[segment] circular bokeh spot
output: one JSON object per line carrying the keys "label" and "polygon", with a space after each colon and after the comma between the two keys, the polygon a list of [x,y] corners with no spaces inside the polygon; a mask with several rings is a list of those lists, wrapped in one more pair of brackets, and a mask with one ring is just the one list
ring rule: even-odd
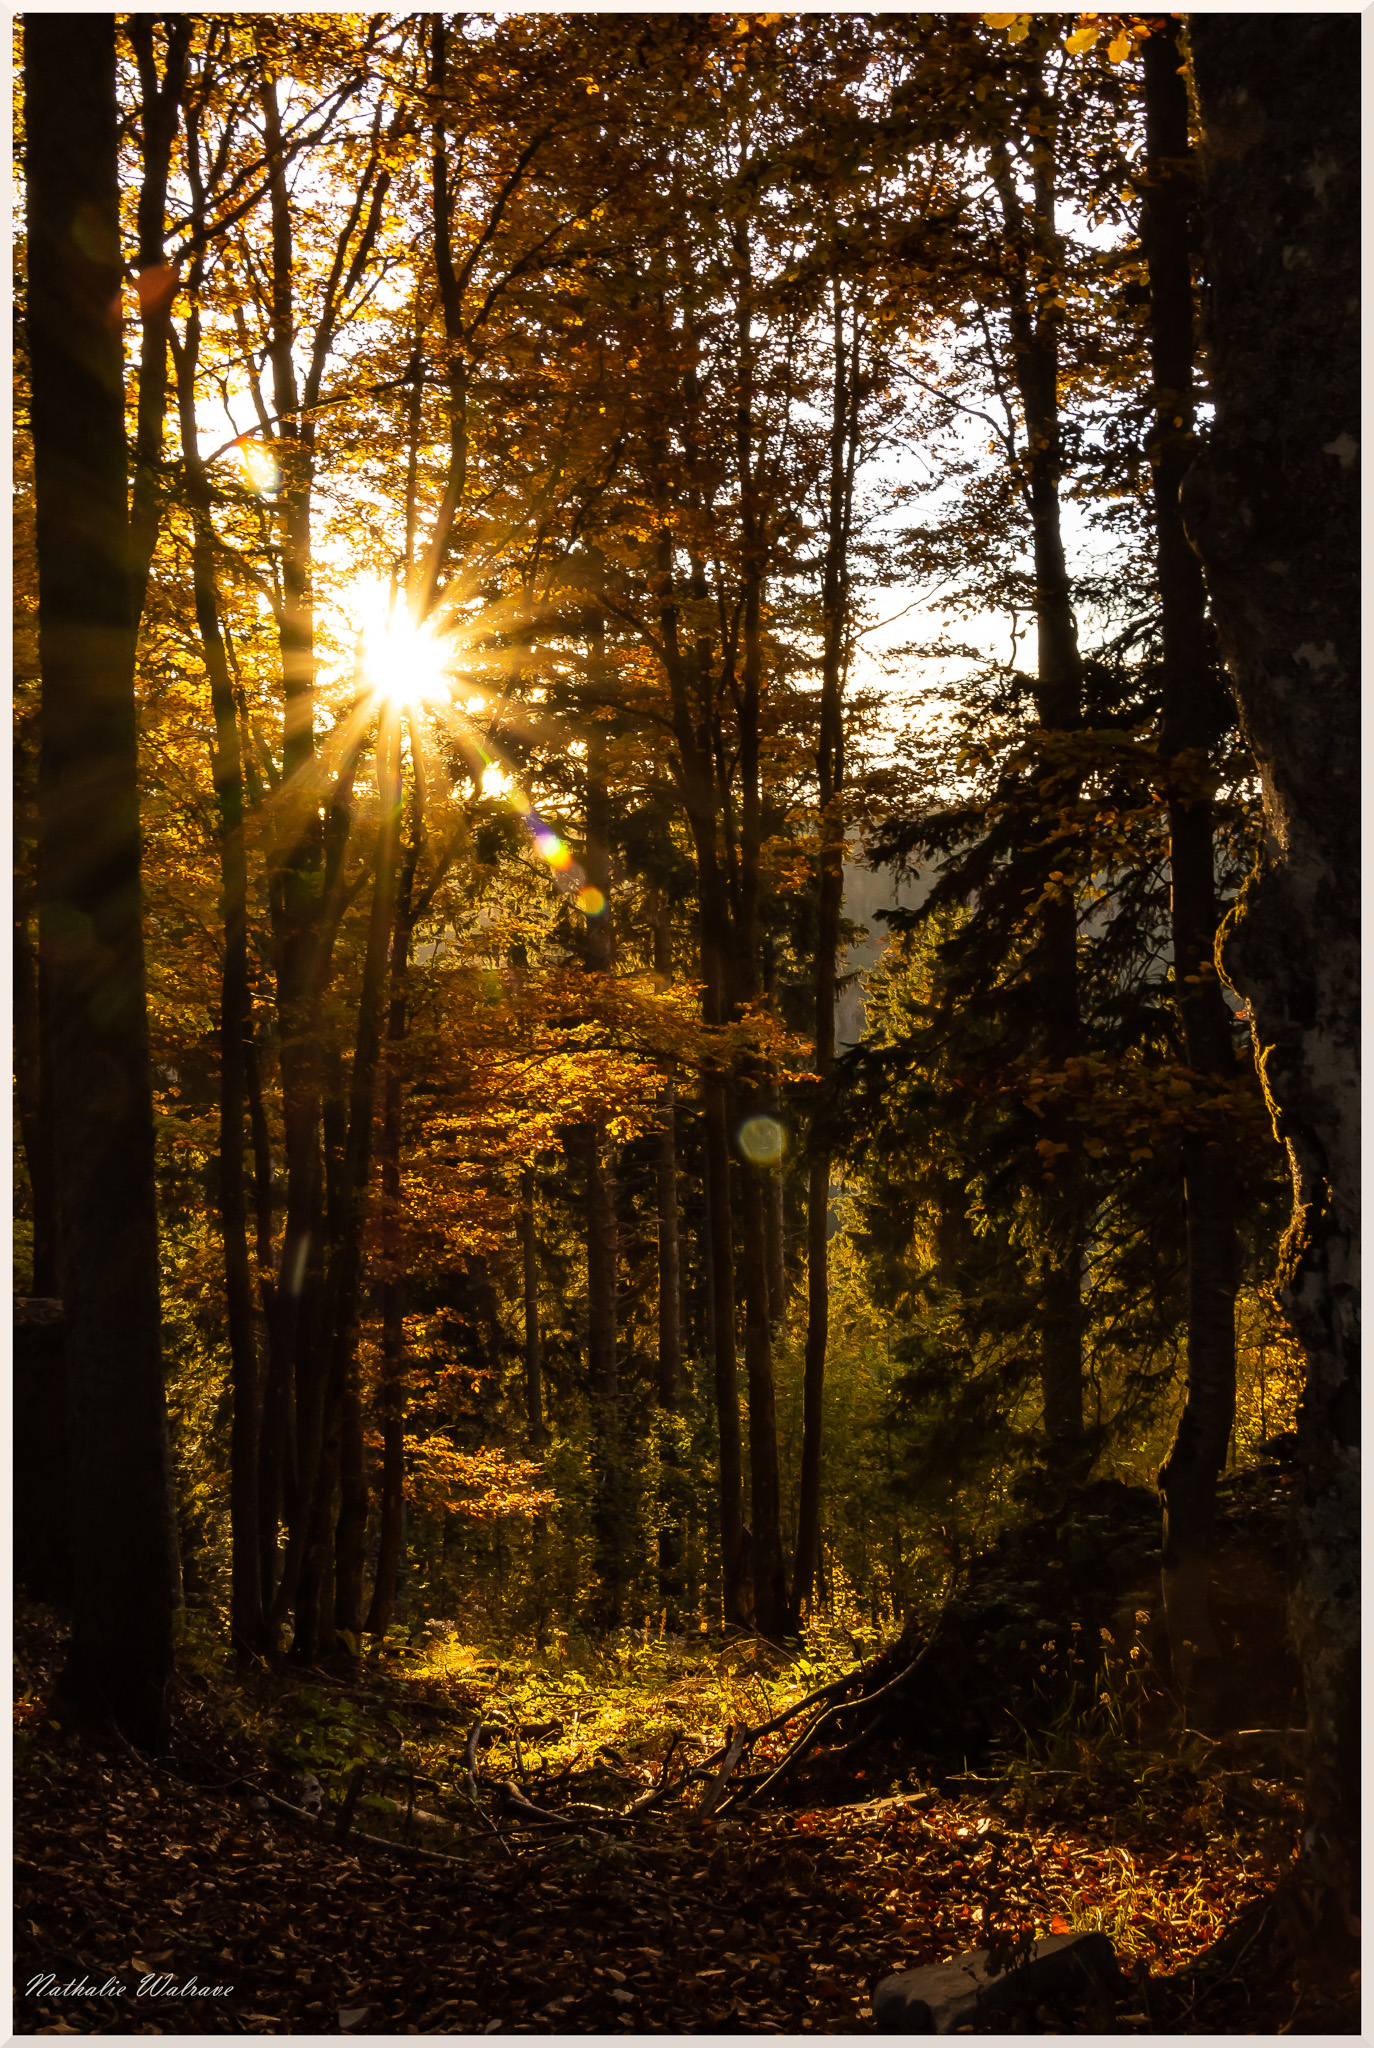
{"label": "circular bokeh spot", "polygon": [[739,1148],[744,1157],[753,1164],[761,1166],[776,1166],[782,1161],[786,1147],[786,1135],[783,1126],[774,1118],[761,1115],[749,1119],[741,1126],[738,1135]]}

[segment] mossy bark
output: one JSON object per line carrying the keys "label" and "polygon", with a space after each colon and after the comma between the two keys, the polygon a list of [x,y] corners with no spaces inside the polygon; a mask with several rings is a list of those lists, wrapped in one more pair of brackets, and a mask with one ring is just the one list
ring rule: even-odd
{"label": "mossy bark", "polygon": [[1359,22],[1351,16],[1288,13],[1190,16],[1192,69],[1200,134],[1210,368],[1217,415],[1206,450],[1184,483],[1188,533],[1202,561],[1222,648],[1262,790],[1263,834],[1254,869],[1222,935],[1221,966],[1248,1002],[1264,1090],[1292,1170],[1294,1208],[1282,1255],[1279,1290],[1308,1359],[1299,1433],[1302,1481],[1294,1524],[1293,1626],[1302,1661],[1309,1716],[1303,1857],[1307,1872],[1339,1911],[1357,1911],[1359,1790],[1359,568]]}

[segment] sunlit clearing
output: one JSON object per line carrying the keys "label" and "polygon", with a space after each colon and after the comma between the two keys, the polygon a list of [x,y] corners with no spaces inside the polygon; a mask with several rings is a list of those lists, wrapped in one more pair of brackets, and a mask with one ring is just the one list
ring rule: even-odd
{"label": "sunlit clearing", "polygon": [[361,622],[363,674],[375,693],[396,707],[409,708],[428,702],[445,701],[452,695],[447,669],[453,651],[427,625],[415,626],[400,603],[390,607],[386,594],[376,585],[359,584],[346,594],[345,601]]}
{"label": "sunlit clearing", "polygon": [[504,797],[509,793],[513,779],[509,772],[496,763],[489,763],[483,773],[481,781],[481,793],[487,797]]}
{"label": "sunlit clearing", "polygon": [[576,899],[577,907],[589,916],[599,915],[605,911],[605,898],[602,892],[592,885],[587,885],[578,891]]}

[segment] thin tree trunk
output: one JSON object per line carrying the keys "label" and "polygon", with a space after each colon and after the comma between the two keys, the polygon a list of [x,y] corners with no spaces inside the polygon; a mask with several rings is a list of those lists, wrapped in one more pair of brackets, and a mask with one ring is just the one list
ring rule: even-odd
{"label": "thin tree trunk", "polygon": [[813,1113],[807,1195],[808,1311],[803,1387],[803,1433],[792,1622],[798,1628],[811,1604],[819,1554],[823,1445],[823,1407],[829,1307],[828,1259],[831,1159],[823,1133],[835,1056],[835,1028],[845,832],[841,795],[845,773],[843,709],[844,660],[849,598],[849,560],[858,441],[858,320],[846,363],[843,296],[837,280],[832,295],[833,376],[826,557],[823,582],[822,685],[817,746],[818,814],[818,901],[814,983],[814,1020],[817,1103]]}
{"label": "thin tree trunk", "polygon": [[400,722],[392,705],[382,706],[377,746],[381,812],[376,871],[359,1004],[356,1042],[350,1084],[349,1117],[343,1176],[341,1230],[331,1258],[327,1293],[329,1338],[332,1348],[331,1383],[337,1387],[341,1419],[341,1507],[336,1550],[336,1628],[358,1638],[363,1627],[363,1582],[368,1501],[364,1470],[362,1406],[357,1376],[363,1254],[383,1013],[390,953],[395,941],[400,784]]}
{"label": "thin tree trunk", "polygon": [[[757,931],[761,841],[760,740],[763,679],[762,611],[763,591],[763,543],[754,470],[752,287],[748,230],[741,224],[734,237],[741,279],[737,304],[738,392],[736,437],[744,556],[742,689],[739,706],[740,847],[730,1006],[732,1014],[757,997]],[[768,1293],[764,1174],[746,1159],[741,1165],[741,1218],[740,1273],[745,1311],[745,1354],[749,1417],[751,1548],[757,1626],[769,1637],[780,1637],[788,1622],[786,1575],[781,1536],[781,1497]],[[766,1091],[753,1076],[740,1091],[740,1105],[750,1116],[760,1111]]]}
{"label": "thin tree trunk", "polygon": [[526,1420],[526,1435],[531,1448],[537,1450],[545,1441],[542,1380],[542,1354],[538,1294],[538,1242],[535,1212],[536,1182],[533,1168],[525,1168],[520,1177],[520,1228],[522,1263]]}
{"label": "thin tree trunk", "polygon": [[753,1615],[752,1570],[748,1560],[743,1511],[743,1466],[735,1341],[734,1260],[731,1206],[729,1129],[724,1078],[708,1071],[704,1083],[705,1191],[710,1254],[714,1397],[719,1441],[719,1501],[723,1610],[725,1626],[748,1627]]}
{"label": "thin tree trunk", "polygon": [[199,456],[195,412],[195,381],[199,350],[199,313],[193,310],[177,367],[177,390],[184,469],[193,525],[192,572],[196,619],[209,684],[215,731],[212,764],[219,823],[224,958],[220,1010],[220,1109],[218,1194],[225,1267],[233,1408],[230,1481],[231,1559],[231,1627],[238,1655],[248,1657],[265,1648],[258,1491],[261,1392],[254,1294],[248,1242],[244,1150],[246,1091],[246,1041],[250,1026],[244,790],[236,706],[220,624],[209,485]]}
{"label": "thin tree trunk", "polygon": [[[703,1076],[704,1199],[709,1250],[709,1330],[718,1439],[722,1612],[726,1627],[747,1625],[753,1610],[742,1503],[743,1481],[735,1338],[729,1132],[724,1073],[709,1065]],[[671,546],[665,531],[658,544],[658,596],[683,801],[692,835],[697,867],[704,1025],[718,1029],[726,1019],[725,981],[729,926],[726,890],[717,850],[718,808],[707,742],[712,722],[709,648],[700,639],[691,655],[682,650],[673,580]]]}
{"label": "thin tree trunk", "polygon": [[[746,1163],[741,1174],[741,1261],[745,1300],[745,1348],[749,1411],[751,1546],[756,1621],[762,1633],[775,1640],[788,1626],[787,1586],[781,1539],[781,1498],[771,1334],[768,1313],[766,1227],[766,1174]],[[757,1112],[759,1098],[756,1093],[748,1107]]]}
{"label": "thin tree trunk", "polygon": [[[1072,732],[1081,722],[1082,667],[1063,543],[1060,495],[1061,431],[1058,398],[1060,312],[1048,283],[1061,259],[1055,217],[1053,115],[1045,93],[1034,95],[1042,144],[1035,168],[1030,212],[1021,202],[1004,143],[995,143],[990,156],[1014,263],[1007,280],[1014,377],[1023,407],[1026,440],[1027,500],[1032,532],[1038,653],[1035,695],[1037,722],[1048,736]],[[1038,1259],[1038,1311],[1045,1463],[1050,1484],[1057,1492],[1085,1475],[1082,1270],[1085,1242],[1081,1150],[1073,1120],[1047,1110],[1044,1135],[1063,1148],[1045,1173],[1038,1197],[1043,1248]],[[1060,1069],[1080,1048],[1076,896],[1071,882],[1047,885],[1045,905],[1039,913],[1035,964],[1043,1059],[1050,1070]],[[1050,759],[1039,772],[1047,820],[1062,814],[1076,802],[1077,788]],[[1054,850],[1052,833],[1049,860],[1062,869],[1072,849]],[[1037,299],[1036,285],[1045,281],[1046,294]]]}
{"label": "thin tree trunk", "polygon": [[[658,1286],[657,1401],[664,1419],[675,1417],[682,1399],[684,1370],[675,1088],[670,1074],[660,1089],[655,1164]],[[679,1462],[675,1440],[667,1429],[661,1435],[660,1524],[658,1547],[658,1591],[671,1628],[677,1628],[683,1591],[682,1572],[685,1542],[674,1477]],[[666,982],[672,979],[671,919],[666,901],[659,902],[653,924],[654,970]]]}
{"label": "thin tree trunk", "polygon": [[[1201,566],[1187,543],[1179,500],[1181,482],[1194,457],[1193,327],[1189,219],[1192,196],[1187,97],[1177,24],[1169,17],[1143,44],[1147,130],[1147,196],[1144,240],[1149,270],[1155,421],[1151,444],[1164,659],[1162,756],[1169,806],[1174,993],[1188,1066],[1222,1084],[1235,1073],[1228,1014],[1213,961],[1217,922],[1212,811],[1205,773],[1210,752],[1229,720],[1210,640]],[[1164,1498],[1163,1591],[1175,1681],[1191,1699],[1221,1654],[1208,1611],[1209,1556],[1217,1481],[1227,1454],[1236,1409],[1235,1300],[1237,1281],[1234,1170],[1227,1146],[1189,1133],[1183,1144],[1188,1264],[1188,1380],[1186,1406],[1160,1484]]]}
{"label": "thin tree trunk", "polygon": [[[613,1167],[603,1129],[595,1118],[584,1127],[577,1141],[584,1175],[588,1289],[588,1367],[593,1426],[595,1592],[593,1614],[597,1626],[608,1630],[622,1624],[627,1542],[626,1485],[618,1369],[618,1228]],[[585,861],[587,884],[601,893],[604,909],[586,917],[584,955],[588,971],[605,976],[613,966],[614,932],[611,894],[610,803],[606,775],[605,726],[592,722],[587,737]]]}
{"label": "thin tree trunk", "polygon": [[25,331],[31,372],[41,671],[40,940],[50,965],[53,1086],[65,1277],[67,1414],[74,1605],[62,1691],[87,1711],[112,1720],[135,1746],[155,1751],[164,1741],[178,1575],[162,1371],[153,1120],[141,915],[138,775],[121,331],[111,313],[121,295],[114,16],[33,14],[24,19],[28,295]]}
{"label": "thin tree trunk", "polygon": [[135,630],[143,613],[149,572],[161,517],[162,462],[172,304],[177,288],[176,275],[165,262],[165,218],[167,185],[186,75],[193,20],[184,14],[165,17],[166,43],[162,81],[158,79],[155,45],[156,15],[135,13],[128,18],[128,34],[135,53],[140,77],[143,179],[139,197],[137,269],[141,341],[133,483],[130,516],[131,585]]}
{"label": "thin tree trunk", "polygon": [[415,742],[412,733],[413,795],[411,842],[399,871],[392,949],[380,1156],[382,1200],[381,1225],[384,1272],[381,1287],[383,1332],[382,1371],[379,1404],[383,1451],[379,1543],[373,1595],[365,1627],[369,1635],[384,1635],[394,1615],[405,1543],[405,1506],[404,1502],[406,1367],[404,1321],[406,1290],[401,1246],[403,1113],[404,1089],[401,1054],[408,1027],[408,970],[413,931],[415,879],[425,843],[423,794]]}

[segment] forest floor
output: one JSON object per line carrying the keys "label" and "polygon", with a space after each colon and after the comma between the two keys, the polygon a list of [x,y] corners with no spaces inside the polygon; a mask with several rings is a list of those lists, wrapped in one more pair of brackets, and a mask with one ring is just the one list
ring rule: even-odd
{"label": "forest floor", "polygon": [[[875,1750],[822,1800],[700,1817],[690,1779],[680,1798],[625,1824],[608,1812],[663,1779],[669,1758],[719,1755],[729,1725],[775,1713],[828,1675],[759,1645],[628,1644],[578,1663],[563,1654],[492,1659],[443,1635],[354,1672],[236,1673],[209,1631],[184,1638],[168,1755],[152,1764],[116,1742],[56,1725],[50,1708],[62,1631],[48,1610],[21,1606],[16,1617],[16,2025],[18,2033],[860,2033],[872,2031],[871,1992],[884,1975],[985,1945],[989,1932],[1103,1929],[1132,1985],[1112,2014],[1041,2007],[997,2028],[1033,2032],[1345,2032],[1351,1994],[1293,1968],[1260,1966],[1273,1941],[1259,1929],[1243,1962],[1215,1983],[1179,1973],[1274,1887],[1293,1861],[1296,1807],[1291,1781],[1248,1778],[1244,1805],[1196,1747],[1130,1775],[1085,1756],[1080,1772],[1037,1771],[1034,1748],[975,1779]],[[530,1801],[564,1806],[561,1829],[523,1814],[498,1786],[521,1770]],[[351,1835],[337,1839],[341,1796],[360,1763],[369,1771]],[[503,1716],[483,1751],[467,1745],[476,1721]],[[466,1796],[468,1758],[476,1760],[477,1802]]]}

